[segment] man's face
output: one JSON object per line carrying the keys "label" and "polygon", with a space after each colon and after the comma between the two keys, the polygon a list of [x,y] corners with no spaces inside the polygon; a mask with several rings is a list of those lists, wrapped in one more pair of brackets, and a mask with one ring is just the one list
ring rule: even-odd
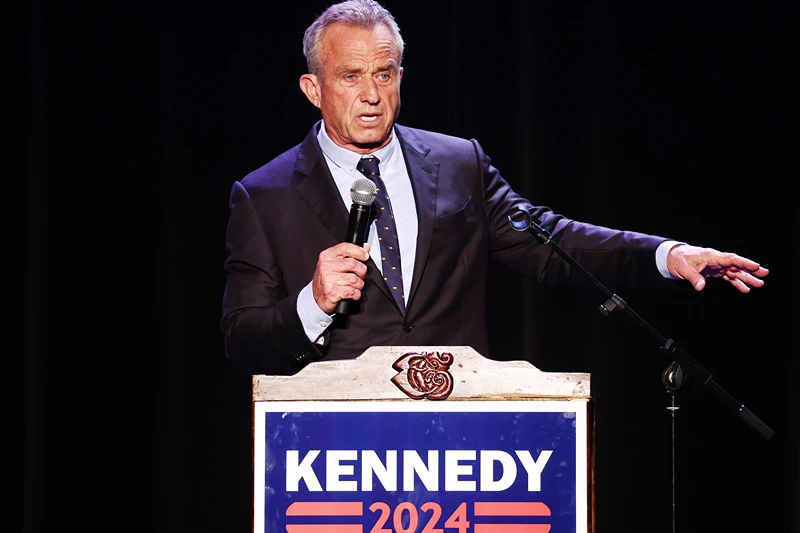
{"label": "man's face", "polygon": [[387,144],[390,139],[391,131],[400,109],[400,96],[399,92],[402,69],[399,64],[400,53],[392,38],[390,31],[382,24],[368,30],[335,23],[324,32],[321,49],[322,79],[307,75],[314,80],[316,89],[314,98],[303,88],[310,100],[320,107],[328,135],[338,145],[359,153],[368,153]]}

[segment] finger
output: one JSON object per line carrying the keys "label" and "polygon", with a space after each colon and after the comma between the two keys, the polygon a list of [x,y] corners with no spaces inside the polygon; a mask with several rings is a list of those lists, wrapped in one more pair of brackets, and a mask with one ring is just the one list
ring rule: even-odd
{"label": "finger", "polygon": [[353,273],[347,273],[337,277],[333,282],[342,287],[348,288],[349,287],[355,288],[359,290],[363,288],[365,283],[363,279],[359,276]]}
{"label": "finger", "polygon": [[716,253],[713,259],[721,266],[732,266],[752,272],[757,272],[763,269],[762,268],[759,263],[733,253]]}
{"label": "finger", "polygon": [[732,271],[725,274],[732,281],[735,279],[740,281],[745,284],[754,287],[761,287],[764,285],[764,281],[753,274],[749,272],[743,271]]}
{"label": "finger", "polygon": [[364,278],[367,274],[368,270],[366,264],[357,260],[356,263],[350,271],[356,275],[359,279]]}
{"label": "finger", "polygon": [[349,243],[340,243],[332,247],[326,249],[321,252],[318,259],[319,262],[330,261],[347,257],[353,257],[360,260],[366,253],[366,251],[360,247]]}
{"label": "finger", "polygon": [[340,260],[337,264],[338,272],[343,273],[350,273],[355,274],[359,278],[365,277],[367,273],[367,268],[366,264],[353,258],[348,257]]}
{"label": "finger", "polygon": [[701,291],[705,286],[706,282],[704,277],[693,268],[689,265],[685,265],[678,273],[678,277],[682,278],[692,284],[693,288],[697,291]]}
{"label": "finger", "polygon": [[332,313],[340,300],[346,299],[357,300],[361,298],[361,290],[364,285],[363,280],[352,274],[332,276],[327,277],[324,281],[320,280],[313,288],[314,297],[320,309],[328,313]]}
{"label": "finger", "polygon": [[361,295],[361,290],[357,288],[350,285],[342,285],[335,291],[336,295],[335,300],[338,303],[339,300],[345,299],[356,300],[360,299]]}
{"label": "finger", "polygon": [[338,302],[341,298],[337,296],[337,287],[325,284],[320,281],[315,280],[312,286],[312,292],[314,299],[321,310],[329,314],[333,312]]}
{"label": "finger", "polygon": [[364,248],[351,243],[343,243],[338,244],[335,246],[325,251],[330,252],[335,257],[343,258],[346,257],[351,257],[360,261],[366,261],[369,256],[368,251]]}
{"label": "finger", "polygon": [[736,278],[730,278],[726,276],[723,276],[723,279],[727,279],[736,289],[743,293],[747,293],[751,290],[749,286],[740,279]]}
{"label": "finger", "polygon": [[345,273],[354,273],[360,277],[366,276],[367,266],[362,262],[350,257],[345,257],[341,258],[337,257],[329,260],[321,260],[318,264],[318,271],[324,276],[333,276]]}
{"label": "finger", "polygon": [[322,275],[319,281],[320,292],[327,297],[334,299],[342,299],[342,291],[348,292],[351,288],[362,289],[365,284],[364,280],[356,274],[351,272],[340,273],[336,272]]}

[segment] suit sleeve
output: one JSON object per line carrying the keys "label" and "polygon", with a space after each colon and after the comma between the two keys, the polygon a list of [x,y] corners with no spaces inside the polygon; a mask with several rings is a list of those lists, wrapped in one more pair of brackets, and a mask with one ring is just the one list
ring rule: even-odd
{"label": "suit sleeve", "polygon": [[230,214],[226,236],[226,256],[225,264],[226,282],[223,300],[223,314],[221,325],[226,355],[238,370],[248,374],[288,375],[322,355],[306,335],[297,312],[298,291],[288,295],[277,261],[246,188],[240,182],[234,182],[230,198]]}
{"label": "suit sleeve", "polygon": [[599,281],[614,287],[637,288],[670,288],[675,286],[661,275],[656,265],[655,250],[667,238],[630,231],[623,231],[576,221],[555,213],[548,207],[532,205],[528,200],[519,196],[501,176],[477,141],[473,140],[478,160],[485,193],[485,204],[490,227],[490,254],[513,270],[541,283],[553,286],[590,287],[591,282],[562,258],[549,246],[539,243],[531,232],[518,232],[511,227],[507,217],[522,205],[527,206],[537,224],[550,233],[554,241]]}

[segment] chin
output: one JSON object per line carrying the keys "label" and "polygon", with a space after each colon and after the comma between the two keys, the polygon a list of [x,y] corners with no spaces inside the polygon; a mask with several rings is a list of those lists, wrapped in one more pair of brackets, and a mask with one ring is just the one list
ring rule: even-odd
{"label": "chin", "polygon": [[387,132],[385,135],[375,135],[363,136],[353,141],[356,146],[367,148],[376,148],[381,146],[388,139],[389,135]]}

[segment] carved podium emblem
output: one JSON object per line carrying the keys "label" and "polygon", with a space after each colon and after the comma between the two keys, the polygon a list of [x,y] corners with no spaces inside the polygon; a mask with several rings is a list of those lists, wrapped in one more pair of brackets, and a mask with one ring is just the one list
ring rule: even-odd
{"label": "carved podium emblem", "polygon": [[399,372],[390,380],[411,399],[420,399],[441,400],[447,398],[453,390],[454,381],[449,369],[454,360],[452,353],[424,352],[411,352],[404,354],[393,363],[393,368]]}

